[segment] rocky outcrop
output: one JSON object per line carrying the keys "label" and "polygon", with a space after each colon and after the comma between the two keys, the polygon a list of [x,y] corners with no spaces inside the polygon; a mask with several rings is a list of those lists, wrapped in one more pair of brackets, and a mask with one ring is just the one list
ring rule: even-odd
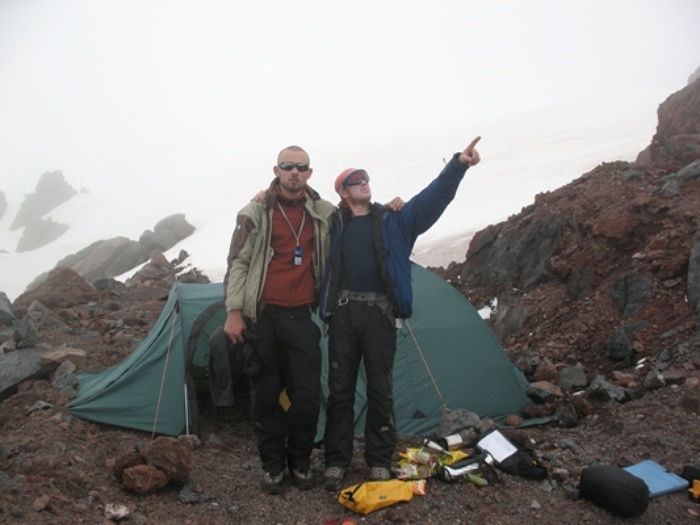
{"label": "rocky outcrop", "polygon": [[698,67],[693,74],[691,74],[688,80],[688,84],[691,84],[696,81],[700,79],[700,67]]}
{"label": "rocky outcrop", "polygon": [[556,251],[562,232],[562,219],[542,220],[533,218],[528,227],[518,234],[512,235],[510,231],[511,226],[507,223],[500,226],[490,226],[475,235],[470,246],[469,257],[474,264],[469,267],[474,271],[470,275],[470,282],[479,287],[491,287],[501,282],[509,282],[518,290],[527,291],[551,279],[546,269],[547,263]]}
{"label": "rocky outcrop", "polygon": [[21,295],[14,301],[14,305],[19,308],[27,308],[33,301],[37,301],[49,309],[60,308],[67,308],[92,302],[98,298],[99,292],[74,270],[64,267],[59,267],[49,272],[47,279],[40,288]]}
{"label": "rocky outcrop", "polygon": [[[10,227],[12,231],[23,228],[22,235],[15,250],[20,253],[34,250],[43,246],[58,238],[68,230],[69,226],[58,222],[49,217],[45,218],[46,214],[78,193],[64,179],[61,171],[43,173],[37,185],[36,192],[26,196]],[[4,214],[8,205],[3,193],[0,197],[0,219]]]}
{"label": "rocky outcrop", "polygon": [[133,348],[146,336],[150,323],[156,318],[162,307],[159,297],[166,297],[174,282],[208,282],[207,278],[194,269],[183,275],[177,262],[168,262],[161,252],[125,283],[104,279],[92,285],[70,268],[57,268],[50,272],[46,281],[35,289],[20,296],[12,303],[0,291],[0,400],[14,394],[23,382],[32,379],[46,379],[53,374],[52,386],[58,390],[60,399],[67,402],[75,395],[72,370],[59,374],[67,362],[86,366],[85,353],[113,348]]}
{"label": "rocky outcrop", "polygon": [[181,240],[193,234],[195,228],[185,220],[184,214],[174,214],[159,221],[155,226],[153,230],[146,230],[139,239],[139,243],[147,252],[158,251],[165,251],[171,248]]}
{"label": "rocky outcrop", "polygon": [[656,132],[649,147],[640,154],[637,160],[638,164],[648,166],[652,164],[663,166],[672,171],[676,171],[682,167],[700,158],[700,79],[695,79],[684,89],[670,96],[658,108],[658,123]]}
{"label": "rocky outcrop", "polygon": [[45,172],[40,178],[35,193],[27,195],[11,225],[10,230],[15,231],[41,218],[46,214],[61,204],[73,197],[77,192],[65,180],[61,171]]}
{"label": "rocky outcrop", "polygon": [[559,368],[578,364],[602,374],[627,367],[644,358],[651,371],[662,375],[657,366],[695,362],[700,358],[687,338],[700,339],[700,242],[697,232],[700,225],[700,149],[694,149],[700,134],[700,81],[696,81],[660,104],[658,131],[639,162],[606,162],[561,189],[537,195],[533,204],[506,220],[474,235],[463,262],[434,270],[458,288],[477,308],[498,305],[488,322],[514,362],[536,361],[541,367],[545,356]]}
{"label": "rocky outcrop", "polygon": [[148,259],[148,252],[141,244],[124,237],[117,237],[112,239],[96,241],[82,250],[59,261],[56,266],[70,268],[89,281],[95,280],[100,278],[117,276],[137,266]]}
{"label": "rocky outcrop", "polygon": [[0,292],[0,324],[11,324],[14,320],[19,318],[20,314],[16,307],[12,303],[4,292]]}
{"label": "rocky outcrop", "polygon": [[46,219],[34,219],[30,221],[25,225],[24,230],[16,249],[18,253],[26,252],[34,250],[43,246],[58,238],[69,229],[69,225],[56,222],[50,217]]}
{"label": "rocky outcrop", "polygon": [[[125,237],[117,237],[110,239],[97,241],[76,253],[65,257],[56,264],[56,268],[70,268],[88,281],[93,281],[118,276],[127,272],[149,260],[153,254],[168,250],[194,232],[194,227],[186,221],[184,214],[173,214],[159,221],[155,226],[153,231],[147,229],[136,242]],[[41,274],[26,289],[30,291],[46,281],[48,274]]]}

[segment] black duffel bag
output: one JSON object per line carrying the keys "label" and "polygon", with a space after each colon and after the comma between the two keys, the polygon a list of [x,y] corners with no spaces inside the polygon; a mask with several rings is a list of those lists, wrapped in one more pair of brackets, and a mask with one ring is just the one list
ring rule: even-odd
{"label": "black duffel bag", "polygon": [[650,497],[648,486],[644,481],[619,467],[601,465],[584,468],[581,472],[579,486],[579,496],[589,500],[619,517],[635,517],[641,515],[648,506]]}

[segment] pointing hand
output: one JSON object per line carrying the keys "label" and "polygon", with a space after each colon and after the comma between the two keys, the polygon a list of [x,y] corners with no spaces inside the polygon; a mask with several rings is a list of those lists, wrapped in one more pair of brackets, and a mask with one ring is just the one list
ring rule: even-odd
{"label": "pointing hand", "polygon": [[463,164],[473,166],[479,163],[481,159],[479,154],[475,147],[481,138],[481,136],[477,136],[467,147],[459,156],[459,161]]}

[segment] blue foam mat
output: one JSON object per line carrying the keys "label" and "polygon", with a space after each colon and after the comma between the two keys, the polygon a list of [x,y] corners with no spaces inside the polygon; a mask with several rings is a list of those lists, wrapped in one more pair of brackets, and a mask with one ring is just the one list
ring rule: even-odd
{"label": "blue foam mat", "polygon": [[689,486],[689,482],[677,474],[668,471],[663,467],[652,460],[646,460],[637,464],[622,468],[637,477],[642,479],[648,486],[650,493],[650,497],[666,494],[687,488]]}

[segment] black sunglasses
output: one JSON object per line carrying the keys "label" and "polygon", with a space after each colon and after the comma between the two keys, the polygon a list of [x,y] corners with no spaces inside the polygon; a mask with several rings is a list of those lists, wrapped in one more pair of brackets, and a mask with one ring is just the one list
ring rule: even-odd
{"label": "black sunglasses", "polygon": [[282,162],[277,166],[281,169],[285,171],[291,171],[294,167],[300,172],[305,172],[309,170],[309,163],[298,163],[286,162]]}

